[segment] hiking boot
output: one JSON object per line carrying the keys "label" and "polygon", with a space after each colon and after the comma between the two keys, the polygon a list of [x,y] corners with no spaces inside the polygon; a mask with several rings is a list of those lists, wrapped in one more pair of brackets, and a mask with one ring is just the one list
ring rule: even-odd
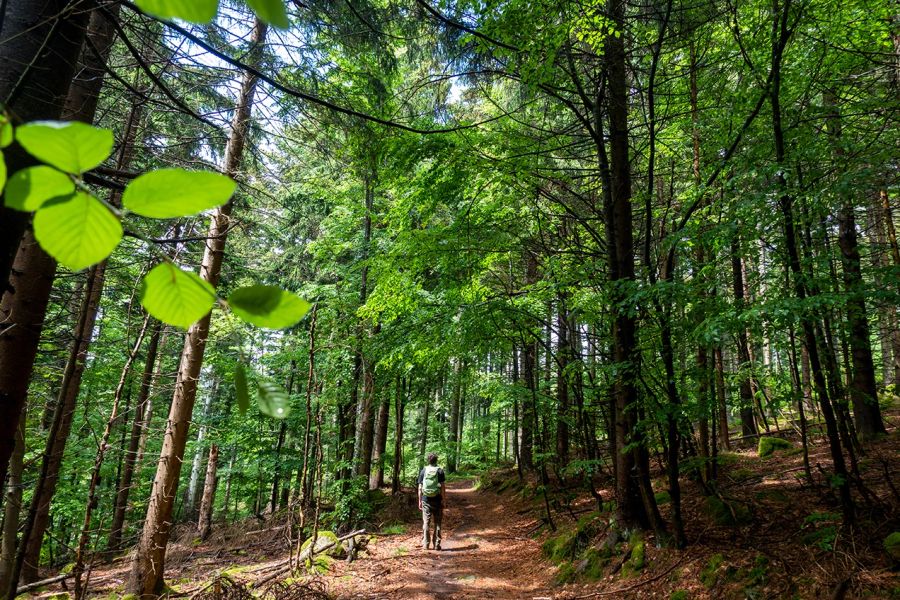
{"label": "hiking boot", "polygon": [[426,550],[430,549],[430,544],[426,543],[423,543],[423,549]]}
{"label": "hiking boot", "polygon": [[441,549],[441,544],[439,541],[435,546],[435,550],[440,551]]}

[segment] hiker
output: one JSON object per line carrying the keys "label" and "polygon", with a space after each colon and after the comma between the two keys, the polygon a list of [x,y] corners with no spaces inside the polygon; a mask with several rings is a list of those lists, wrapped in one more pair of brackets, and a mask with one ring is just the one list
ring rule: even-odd
{"label": "hiker", "polygon": [[[441,550],[441,531],[443,500],[445,493],[445,475],[443,469],[437,465],[438,458],[436,454],[430,453],[427,458],[427,464],[420,472],[418,478],[418,505],[423,517],[423,549],[428,549],[431,543],[435,550]],[[434,525],[433,536],[429,541],[429,531],[432,521]]]}

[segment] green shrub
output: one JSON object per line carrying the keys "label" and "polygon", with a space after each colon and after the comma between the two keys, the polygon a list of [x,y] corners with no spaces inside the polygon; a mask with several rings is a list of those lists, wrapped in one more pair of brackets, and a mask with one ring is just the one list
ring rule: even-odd
{"label": "green shrub", "polygon": [[775,451],[791,449],[793,447],[791,443],[784,439],[775,437],[766,437],[764,436],[759,438],[758,449],[758,456],[762,458],[772,455]]}
{"label": "green shrub", "polygon": [[662,505],[667,504],[671,502],[671,497],[668,491],[660,491],[655,494],[655,498],[657,505]]}

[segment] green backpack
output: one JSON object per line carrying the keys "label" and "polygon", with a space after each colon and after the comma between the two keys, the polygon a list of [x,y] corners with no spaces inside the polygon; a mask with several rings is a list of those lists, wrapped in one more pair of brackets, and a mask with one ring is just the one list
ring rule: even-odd
{"label": "green backpack", "polygon": [[424,471],[422,485],[423,494],[427,497],[434,497],[440,494],[439,467],[435,466],[425,466]]}

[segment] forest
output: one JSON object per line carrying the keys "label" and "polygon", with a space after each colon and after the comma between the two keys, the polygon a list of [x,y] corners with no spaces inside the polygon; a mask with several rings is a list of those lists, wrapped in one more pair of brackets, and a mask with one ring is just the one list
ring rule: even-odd
{"label": "forest", "polygon": [[[0,468],[2,523],[0,598],[556,598],[900,598],[900,7],[883,0],[0,0]],[[432,452],[446,475],[442,552],[422,551],[418,478]]]}

